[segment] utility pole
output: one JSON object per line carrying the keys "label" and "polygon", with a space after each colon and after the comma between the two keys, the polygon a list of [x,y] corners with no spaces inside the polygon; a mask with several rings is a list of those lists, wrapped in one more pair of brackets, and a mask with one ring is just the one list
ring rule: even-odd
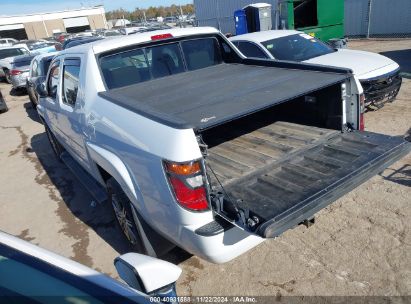
{"label": "utility pole", "polygon": [[371,20],[372,4],[373,0],[369,0],[369,5],[368,20],[367,35],[367,40],[370,36],[370,34]]}

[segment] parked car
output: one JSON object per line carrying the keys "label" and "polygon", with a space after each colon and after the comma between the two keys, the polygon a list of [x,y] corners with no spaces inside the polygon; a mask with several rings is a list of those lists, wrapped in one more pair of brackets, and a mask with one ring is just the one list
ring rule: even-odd
{"label": "parked car", "polygon": [[35,53],[40,53],[55,52],[56,50],[55,46],[55,42],[52,42],[44,40],[23,40],[13,44],[16,46],[24,47],[34,54]]}
{"label": "parked car", "polygon": [[178,18],[174,16],[167,16],[169,17],[165,17],[163,20],[164,23],[176,23],[178,20]]}
{"label": "parked car", "polygon": [[84,31],[86,32],[82,32],[74,34],[73,37],[91,37],[95,36],[95,32],[93,31]]}
{"label": "parked car", "polygon": [[11,64],[10,76],[13,89],[17,90],[19,89],[26,88],[27,77],[29,76],[30,66],[30,64],[35,55],[22,55],[20,56],[16,56]]}
{"label": "parked car", "polygon": [[67,39],[63,44],[62,48],[63,50],[69,48],[76,46],[93,42],[103,39],[104,39],[103,37],[95,36],[91,37],[75,37]]}
{"label": "parked car", "polygon": [[126,238],[135,250],[156,256],[176,245],[211,262],[222,263],[231,260],[268,239],[273,238],[303,222],[311,220],[317,212],[350,191],[411,151],[411,144],[402,138],[364,131],[363,100],[361,86],[348,69],[289,62],[245,58],[216,28],[200,27],[157,31],[98,41],[61,52],[52,60],[46,82],[38,87],[40,102],[37,108],[54,152],[85,184],[98,202],[108,201]]}
{"label": "parked car", "polygon": [[18,40],[11,38],[0,38],[0,47],[12,46],[14,43],[18,42]]}
{"label": "parked car", "polygon": [[27,78],[26,87],[28,95],[32,104],[35,109],[38,103],[38,95],[35,89],[37,85],[41,84],[45,80],[50,64],[52,60],[57,53],[50,53],[42,54],[35,56],[31,62],[29,70],[29,74]]}
{"label": "parked car", "polygon": [[176,298],[175,287],[175,282],[181,274],[181,268],[164,261],[134,253],[127,253],[116,258],[114,263],[119,275],[129,286],[74,261],[39,247],[6,233],[0,231],[0,297],[7,303],[140,303],[151,303],[150,298],[163,299]]}
{"label": "parked car", "polygon": [[118,29],[119,32],[123,35],[128,35],[138,33],[146,30],[148,28],[144,26],[134,26],[132,27],[127,27]]}
{"label": "parked car", "polygon": [[291,30],[273,30],[246,34],[232,37],[230,40],[245,56],[250,57],[301,62],[348,68],[352,70],[354,74],[359,80],[364,90],[366,107],[373,106],[379,108],[385,103],[394,100],[400,89],[402,81],[398,64],[392,60],[384,56],[375,53],[363,51],[343,49],[335,49],[317,39],[302,32]]}
{"label": "parked car", "polygon": [[22,55],[28,55],[29,51],[25,48],[23,47],[19,47],[14,46],[10,47],[6,47],[0,48],[0,77],[4,77],[6,81],[6,82],[11,83],[11,77],[10,72],[12,68],[12,62],[14,61],[14,57]]}
{"label": "parked car", "polygon": [[119,36],[122,34],[117,30],[106,30],[99,33],[99,35],[103,37],[110,37],[115,36]]}

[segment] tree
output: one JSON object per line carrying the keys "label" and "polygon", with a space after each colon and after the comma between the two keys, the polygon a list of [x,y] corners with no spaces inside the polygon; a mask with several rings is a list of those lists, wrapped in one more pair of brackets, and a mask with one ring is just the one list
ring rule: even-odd
{"label": "tree", "polygon": [[[123,18],[127,19],[131,21],[140,21],[138,22],[144,21],[144,11],[147,19],[159,17],[176,16],[180,16],[180,6],[174,4],[166,7],[164,6],[155,7],[151,6],[146,9],[142,9],[137,7],[132,11],[127,11],[122,8],[111,11],[106,12],[106,19],[108,20],[115,19],[119,19]],[[184,15],[192,14],[195,12],[193,4],[181,5],[181,9]]]}

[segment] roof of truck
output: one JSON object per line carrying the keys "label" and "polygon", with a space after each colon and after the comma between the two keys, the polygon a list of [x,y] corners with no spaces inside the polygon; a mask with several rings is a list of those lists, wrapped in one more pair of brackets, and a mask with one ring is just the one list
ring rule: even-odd
{"label": "roof of truck", "polygon": [[174,37],[178,37],[202,34],[212,34],[219,33],[219,31],[212,27],[195,27],[191,28],[175,28],[148,32],[138,33],[130,35],[124,36],[116,36],[93,42],[89,44],[74,47],[64,51],[61,53],[69,53],[73,52],[78,53],[88,53],[92,48],[93,53],[97,54],[111,50],[131,45],[152,41],[152,36],[164,34],[170,34]]}

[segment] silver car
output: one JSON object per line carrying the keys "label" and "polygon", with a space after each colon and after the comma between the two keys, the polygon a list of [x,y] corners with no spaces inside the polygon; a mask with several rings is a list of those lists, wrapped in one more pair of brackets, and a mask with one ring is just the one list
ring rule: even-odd
{"label": "silver car", "polygon": [[10,75],[12,86],[14,89],[18,89],[25,88],[26,86],[27,79],[29,75],[30,67],[31,62],[35,55],[22,55],[20,56],[16,56],[11,64],[11,68]]}

